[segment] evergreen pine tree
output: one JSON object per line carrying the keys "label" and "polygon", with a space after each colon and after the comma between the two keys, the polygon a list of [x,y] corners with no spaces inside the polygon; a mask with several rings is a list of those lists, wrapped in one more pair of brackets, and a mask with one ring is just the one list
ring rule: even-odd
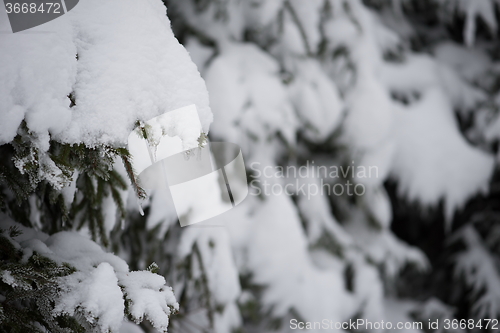
{"label": "evergreen pine tree", "polygon": [[[288,332],[291,319],[311,322],[326,319],[338,322],[361,317],[369,321],[500,318],[500,242],[497,163],[500,132],[500,71],[498,55],[498,0],[286,0],[280,1],[150,0],[140,3],[130,0],[106,3],[90,0],[75,7],[71,20],[54,20],[45,27],[59,32],[30,43],[0,36],[6,51],[0,58],[0,95],[5,101],[0,106],[0,332],[118,332],[124,320],[140,324],[143,331],[192,332]],[[215,120],[210,126],[209,139],[238,143],[244,155],[251,194],[241,206],[204,225],[181,228],[166,188],[147,194],[139,182],[126,143],[127,135],[156,115],[189,104],[196,104],[203,125],[202,141],[212,119],[207,97]],[[352,172],[330,174],[332,166],[346,170],[375,169],[371,177]],[[282,177],[278,172],[303,168],[308,175]],[[347,194],[357,186],[364,194]],[[273,188],[286,188],[289,192],[273,193]],[[44,71],[33,55],[43,58]]]}

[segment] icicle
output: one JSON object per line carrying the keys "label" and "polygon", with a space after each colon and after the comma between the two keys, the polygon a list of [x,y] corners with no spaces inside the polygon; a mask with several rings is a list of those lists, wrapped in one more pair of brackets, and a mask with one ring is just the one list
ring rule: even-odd
{"label": "icicle", "polygon": [[137,202],[140,215],[143,216],[144,216],[144,212],[142,208],[142,206],[138,198],[137,197]]}
{"label": "icicle", "polygon": [[[125,228],[125,221],[122,217],[121,222],[121,230],[124,230]],[[142,210],[142,209],[141,207],[140,212],[142,212],[141,216],[142,215],[143,217],[144,213]]]}

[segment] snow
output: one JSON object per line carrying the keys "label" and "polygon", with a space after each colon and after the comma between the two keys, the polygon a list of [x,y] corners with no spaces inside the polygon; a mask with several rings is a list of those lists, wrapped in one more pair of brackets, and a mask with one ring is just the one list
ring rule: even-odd
{"label": "snow", "polygon": [[[200,146],[199,139],[203,132],[202,126],[195,105],[190,105],[165,113],[141,123],[136,129],[129,134],[127,147],[130,153],[132,166],[136,174],[141,178],[143,171],[157,162],[171,156]],[[144,139],[144,131],[148,137]]]}
{"label": "snow", "polygon": [[[416,314],[417,318],[429,322],[429,321],[434,322],[437,320],[442,323],[447,319],[451,321],[456,318],[454,316],[456,309],[444,303],[435,297],[431,297],[422,304],[415,309],[414,314]],[[454,332],[459,333],[464,333],[468,330],[459,328],[453,330]]]}
{"label": "snow", "polygon": [[162,276],[145,271],[133,271],[135,272],[122,273],[120,277],[120,285],[123,289],[126,301],[130,301],[130,307],[128,310],[133,319],[138,323],[147,318],[156,329],[166,332],[169,324],[169,316],[173,313],[172,309],[178,310],[178,306],[172,288],[165,285],[165,280]]}
{"label": "snow", "polygon": [[378,230],[375,228],[366,228],[362,220],[355,214],[350,223],[346,226],[346,230],[355,242],[356,246],[362,248],[371,261],[375,262],[383,266],[385,272],[389,277],[394,276],[404,268],[406,264],[411,263],[421,270],[425,270],[430,267],[428,260],[423,253],[418,248],[412,247],[397,238],[391,231],[386,229]]}
{"label": "snow", "polygon": [[61,189],[61,194],[63,195],[64,201],[67,207],[69,208],[69,207],[73,201],[77,190],[76,186],[76,182],[78,178],[79,174],[78,171],[74,171],[74,172],[71,178],[71,182],[68,185]]}
{"label": "snow", "polygon": [[453,237],[454,240],[460,240],[464,242],[466,249],[454,258],[454,275],[455,279],[463,277],[467,286],[471,288],[471,297],[479,298],[474,303],[472,310],[478,318],[496,318],[500,312],[500,277],[497,267],[497,258],[491,255],[484,245],[484,241],[472,225],[468,225],[459,230]]}
{"label": "snow", "polygon": [[434,205],[444,198],[445,213],[448,220],[452,217],[454,210],[462,206],[473,194],[487,191],[490,178],[494,168],[494,160],[492,156],[470,145],[460,133],[454,120],[451,106],[448,101],[439,90],[433,90],[426,93],[422,98],[421,102],[405,110],[397,110],[397,120],[398,125],[396,131],[397,144],[392,171],[393,176],[399,180],[399,191],[411,200],[415,200],[425,205]]}
{"label": "snow", "polygon": [[[182,234],[179,246],[179,258],[181,259],[192,253],[192,249],[194,245],[198,246],[201,257],[200,263],[204,266],[210,289],[213,293],[214,300],[220,304],[225,304],[235,300],[240,292],[239,280],[238,273],[234,266],[230,248],[229,235],[225,228],[189,228]],[[211,225],[208,221],[201,224],[207,227]]]}
{"label": "snow", "polygon": [[[487,85],[492,64],[486,54],[449,43],[441,44],[431,50],[436,57],[417,55],[407,51],[401,63],[387,62],[382,55],[397,48],[413,31],[403,23],[400,0],[392,2],[401,21],[392,22],[392,30],[384,26],[376,13],[367,9],[361,1],[328,0],[332,12],[322,12],[324,1],[289,0],[298,20],[287,10],[282,0],[208,2],[206,11],[198,10],[205,2],[178,1],[171,7],[195,33],[189,37],[186,51],[174,37],[160,0],[89,0],[78,5],[69,14],[26,33],[0,35],[0,78],[0,144],[12,141],[23,118],[35,138],[36,149],[46,152],[50,137],[66,143],[125,145],[128,137],[136,142],[128,145],[138,174],[156,161],[179,151],[196,147],[201,133],[207,133],[212,117],[208,102],[208,89],[215,122],[211,125],[211,136],[240,145],[248,165],[257,160],[264,167],[318,156],[295,145],[298,132],[310,141],[329,147],[332,134],[338,132],[347,151],[330,151],[322,157],[329,166],[345,155],[352,165],[377,166],[377,178],[353,178],[356,183],[366,186],[366,195],[356,199],[355,208],[341,198],[312,195],[251,197],[234,209],[200,225],[187,227],[178,235],[173,264],[184,263],[190,256],[191,281],[199,281],[204,273],[213,305],[224,307],[214,315],[215,332],[228,333],[243,324],[238,306],[249,300],[262,301],[265,310],[275,316],[287,317],[292,309],[307,321],[344,320],[361,312],[369,320],[409,321],[408,312],[413,304],[392,300],[385,301],[383,278],[394,278],[409,263],[424,271],[430,264],[423,253],[398,239],[391,231],[392,207],[382,183],[390,177],[398,181],[399,195],[431,207],[443,200],[448,221],[475,194],[485,192],[494,168],[494,157],[467,142],[457,126],[455,110],[467,114],[487,99],[478,87]],[[179,308],[172,290],[163,277],[146,271],[130,272],[127,263],[79,234],[64,232],[50,236],[27,230],[17,241],[26,261],[35,251],[60,263],[68,262],[79,271],[60,280],[64,287],[56,303],[56,313],[78,313],[101,328],[137,333],[143,330],[124,320],[125,305],[133,321],[150,320],[157,330],[166,330],[170,315]],[[218,190],[198,187],[181,195],[180,205],[175,205],[167,187],[160,186],[141,204],[150,211],[145,221],[148,231],[161,224],[157,237],[162,238],[178,219],[176,213],[188,215],[196,202],[214,206],[221,202]],[[499,298],[493,262],[484,259],[488,254],[472,230],[463,234],[467,246],[456,269],[476,292],[484,285],[491,286],[493,296],[481,295],[478,313],[495,316],[485,310]],[[466,14],[466,40],[470,46],[474,41],[476,16],[483,18],[491,29],[496,27],[490,0],[455,0]],[[48,159],[40,159],[50,172],[44,176],[55,188],[61,188],[67,205],[74,199],[76,174],[64,184],[59,171]],[[241,289],[239,274],[250,274],[253,284],[266,286],[260,299]],[[111,197],[106,197],[104,211],[108,232],[116,221],[116,207]],[[147,126],[152,152],[133,130],[136,122]],[[488,141],[499,137],[500,116],[485,131]],[[317,245],[325,235],[333,239],[330,245],[341,247],[341,255]],[[185,280],[168,281],[179,295],[188,289]],[[136,210],[137,203],[132,191],[120,193],[128,198],[128,209]],[[354,269],[352,292],[345,287],[347,267]],[[243,32],[256,33],[263,45],[250,42]],[[321,38],[325,37],[325,57],[316,56]],[[331,201],[349,213],[333,216]],[[197,323],[209,325],[201,313],[188,317]],[[20,169],[33,159],[36,150],[27,159],[15,161]],[[0,277],[6,283],[16,283],[7,270]],[[318,185],[321,179],[300,179],[301,184]],[[8,29],[5,16],[0,17],[0,30]],[[69,93],[73,93],[77,104],[69,107]],[[409,103],[398,102],[391,95],[403,96]],[[271,180],[274,184],[283,185],[290,180]],[[206,86],[192,60],[206,79]],[[31,220],[35,222],[41,217],[33,213]]]}
{"label": "snow", "polygon": [[284,53],[290,53],[294,55],[303,56],[308,53],[308,49],[309,43],[306,44],[300,29],[298,25],[294,21],[292,14],[288,11],[286,11],[283,16],[283,36],[281,42],[280,48],[283,49]]}
{"label": "snow", "polygon": [[[205,84],[187,52],[174,36],[162,2],[158,0],[139,1],[129,0],[125,1],[88,1],[77,6],[69,14],[23,33],[0,35],[1,55],[0,82],[0,144],[10,142],[16,134],[21,121],[25,120],[35,145],[27,159],[16,160],[16,166],[24,173],[23,167],[38,156],[40,167],[39,180],[47,179],[53,187],[62,190],[67,206],[74,200],[76,173],[68,180],[44,152],[48,151],[50,138],[65,143],[83,143],[89,146],[109,144],[113,146],[125,147],[128,137],[138,120],[144,122],[156,116],[170,118],[168,112],[194,104],[198,122],[193,122],[191,118],[178,115],[164,129],[168,134],[180,136],[184,148],[191,148],[199,145],[197,140],[202,131],[207,133],[212,116],[208,103],[208,95]],[[106,231],[111,230],[117,220],[116,207],[110,195],[104,201],[104,212]],[[2,10],[0,20],[0,31],[10,30],[6,15]],[[73,94],[76,105],[70,108],[69,94]]]}
{"label": "snow", "polygon": [[[226,40],[220,44],[220,53],[210,61],[199,60],[209,90],[214,118],[211,133],[214,137],[239,144],[244,152],[247,165],[258,162],[261,168],[276,165],[279,157],[289,153],[275,137],[275,133],[281,133],[291,148],[294,143],[294,137],[299,130],[310,140],[320,142],[340,127],[344,143],[352,147],[357,165],[380,166],[380,178],[358,180],[367,186],[369,192],[360,200],[365,214],[370,214],[378,220],[382,229],[364,233],[367,228],[364,215],[360,214],[348,221],[349,227],[339,224],[332,214],[327,197],[298,195],[296,205],[289,196],[272,195],[259,199],[251,196],[240,206],[214,219],[214,223],[223,222],[229,233],[237,271],[251,274],[253,284],[266,286],[262,301],[265,310],[278,317],[286,316],[292,308],[305,320],[312,321],[327,318],[340,321],[353,315],[355,311],[362,309],[364,315],[374,321],[384,319],[384,310],[380,305],[384,296],[379,273],[365,258],[383,266],[387,275],[394,276],[407,264],[412,263],[424,270],[429,263],[421,252],[400,241],[388,230],[391,218],[390,200],[381,185],[393,169],[393,158],[398,143],[394,133],[396,125],[396,112],[383,76],[382,55],[384,50],[394,48],[398,41],[396,35],[385,28],[358,2],[353,2],[352,10],[361,16],[362,33],[352,18],[336,1],[334,12],[335,18],[325,23],[324,32],[332,49],[346,45],[358,68],[358,76],[352,85],[347,84],[329,68],[313,59],[303,59],[305,52],[301,34],[291,16],[285,11],[283,19],[283,36],[270,51],[274,59],[260,49],[252,45]],[[324,233],[329,234],[345,252],[345,260],[323,250],[311,250]],[[355,267],[354,294],[345,290],[343,274],[348,262]],[[297,11],[310,30],[314,26],[317,18],[308,16],[309,12]],[[288,84],[279,79],[280,65],[291,74],[292,80]],[[305,184],[317,184],[319,179],[300,179]],[[284,185],[285,180],[265,179],[273,184]],[[210,34],[214,26],[206,22]],[[347,118],[342,121],[344,111]]]}
{"label": "snow", "polygon": [[487,75],[492,63],[487,54],[478,49],[466,48],[458,44],[447,41],[439,44],[434,49],[434,54],[439,62],[446,64],[462,75],[466,79],[470,82],[473,82],[482,76]]}
{"label": "snow", "polygon": [[[398,12],[391,8],[384,8],[380,13],[380,18],[384,25],[399,36],[403,40],[408,40],[414,36],[416,32],[414,27],[406,20],[403,12]],[[394,4],[399,4],[401,7],[401,1],[393,1]],[[403,8],[398,8],[398,11],[401,9]]]}
{"label": "snow", "polygon": [[384,228],[389,228],[392,221],[392,211],[391,202],[387,193],[383,187],[367,186],[366,192],[360,199],[360,205],[364,207],[374,221]]}
{"label": "snow", "polygon": [[[126,302],[128,311],[137,322],[148,319],[156,329],[166,332],[170,316],[178,307],[172,288],[166,285],[166,281],[162,276],[146,271],[136,271],[130,272],[127,263],[122,259],[110,253],[104,252],[101,247],[89,239],[75,232],[60,232],[51,236],[22,226],[11,221],[2,214],[2,226],[14,225],[24,233],[12,240],[14,245],[22,249],[24,262],[36,251],[40,255],[45,256],[60,264],[66,263],[78,270],[70,275],[57,278],[61,290],[55,300],[54,314],[82,315],[90,326],[95,326],[104,331],[118,331],[124,321]],[[19,284],[8,271],[3,271],[0,277],[4,282],[12,285]]]}
{"label": "snow", "polygon": [[470,145],[460,132],[454,113],[454,108],[471,108],[484,99],[484,95],[471,87],[447,66],[438,66],[429,56],[409,56],[404,64],[386,64],[382,72],[382,80],[388,88],[407,96],[413,94],[419,96],[407,105],[393,104],[394,120],[394,140],[396,144],[391,171],[391,176],[398,180],[400,194],[405,195],[408,199],[417,201],[424,205],[436,205],[440,199],[444,199],[446,217],[450,221],[455,210],[460,207],[473,195],[487,191],[489,181],[494,169],[494,157]]}
{"label": "snow", "polygon": [[[328,233],[343,247],[352,245],[352,240],[348,234],[340,226],[336,220],[331,214],[327,197],[319,195],[308,196],[300,195],[297,200],[298,200],[297,206],[307,224],[306,230],[309,238],[309,242],[314,244],[324,233]],[[304,183],[313,184],[319,187],[320,183],[318,179],[311,178],[313,179],[301,179],[299,185],[300,186]]]}
{"label": "snow", "polygon": [[119,272],[123,272],[128,271],[128,266],[125,261],[113,255],[113,254],[104,252],[99,245],[89,240],[85,237],[75,232],[60,232],[51,236],[44,242],[50,252],[44,253],[45,252],[40,253],[50,257],[57,262],[61,264],[64,262],[72,263],[76,269],[84,271],[96,266],[102,262],[106,262],[112,265],[115,270]]}
{"label": "snow", "polygon": [[300,0],[291,0],[290,4],[296,14],[301,28],[304,32],[306,38],[306,42],[309,48],[312,53],[316,53],[318,48],[321,37],[319,28],[320,24],[321,14],[321,9],[324,5],[324,2],[321,0],[313,0],[305,2]]}
{"label": "snow", "polygon": [[[413,301],[405,300],[400,300],[392,298],[389,298],[384,301],[384,306],[386,310],[386,321],[394,324],[399,322],[406,323],[412,323],[416,322],[410,314],[415,311],[419,304]],[[388,331],[396,333],[398,332],[413,333],[420,333],[426,330],[419,330],[415,328],[403,329],[398,329],[396,327]],[[422,327],[424,328],[429,324],[424,321]],[[425,316],[422,318],[431,318]]]}
{"label": "snow", "polygon": [[345,122],[343,126],[346,138],[354,147],[354,151],[359,150],[363,151],[366,150],[374,149],[387,139],[393,128],[393,112],[390,99],[388,94],[374,78],[367,77],[359,80],[355,88],[351,91],[347,97],[347,105],[348,110]]}
{"label": "snow", "polygon": [[123,320],[123,315],[125,308],[122,292],[118,284],[118,280],[112,267],[108,262],[103,262],[90,272],[79,272],[71,274],[69,277],[62,278],[64,284],[61,298],[56,304],[54,310],[54,314],[60,314],[64,313],[72,316],[81,311],[89,323],[93,324],[97,324],[102,331],[110,330],[115,331],[119,329]]}
{"label": "snow", "polygon": [[[0,47],[3,51],[0,55],[2,83],[0,87],[1,102],[0,108],[5,111],[0,114],[0,143],[6,143],[12,140],[22,119],[26,120],[28,127],[40,140],[39,145],[43,152],[48,149],[48,134],[62,142],[73,143],[84,143],[90,146],[105,144],[124,146],[127,138],[137,120],[146,120],[175,109],[192,104],[196,105],[205,133],[212,119],[205,85],[187,52],[174,37],[163,4],[158,0],[139,1],[135,0],[101,2],[93,0],[81,3],[64,16],[24,33],[0,34]],[[1,12],[0,31],[9,30],[6,14]],[[68,95],[74,91],[76,105],[71,109]]]}
{"label": "snow", "polygon": [[343,105],[340,95],[337,89],[323,72],[318,62],[311,60],[307,61],[301,61],[296,63],[296,71],[294,74],[296,77],[289,88],[290,99],[294,105],[302,124],[304,124],[306,136],[313,141],[320,141],[325,140],[328,135],[330,135],[339,124],[342,113]]}
{"label": "snow", "polygon": [[119,333],[144,333],[144,332],[139,326],[134,324],[135,323],[128,322],[124,322],[121,327]]}
{"label": "snow", "polygon": [[382,80],[391,91],[408,95],[412,92],[423,94],[427,91],[437,88],[441,89],[446,94],[453,106],[458,109],[470,109],[486,99],[485,94],[467,83],[451,68],[443,64],[453,64],[453,60],[447,59],[447,62],[438,63],[428,56],[422,55],[409,55],[407,61],[403,64],[389,64],[383,67]]}
{"label": "snow", "polygon": [[[229,333],[241,325],[241,320],[236,302],[241,292],[238,273],[234,263],[229,235],[225,227],[219,223],[221,219],[217,218],[199,223],[197,225],[184,228],[179,240],[176,259],[179,264],[185,264],[186,258],[190,255],[190,281],[206,281],[210,297],[208,307],[213,309],[217,306],[222,306],[222,311],[214,311],[213,324],[216,332]],[[202,315],[203,311],[194,311],[186,314],[187,319],[203,327],[211,325]],[[177,293],[189,292],[189,283],[180,278],[173,286]],[[182,330],[182,322],[177,321],[179,330]],[[237,209],[235,208],[222,216],[226,216]]]}
{"label": "snow", "polygon": [[209,61],[214,57],[215,53],[214,49],[202,44],[198,39],[192,37],[188,37],[185,43],[183,44],[190,56],[192,60],[196,65],[201,74],[204,75],[204,70]]}
{"label": "snow", "polygon": [[290,143],[294,142],[294,130],[296,126],[296,119],[291,105],[287,98],[287,93],[278,78],[279,66],[275,60],[252,44],[244,44],[233,43],[225,45],[219,56],[214,60],[206,71],[205,79],[210,93],[211,105],[214,116],[217,121],[212,124],[211,128],[216,138],[231,142],[238,142],[242,148],[243,153],[250,153],[247,149],[249,142],[240,142],[241,132],[248,132],[251,136],[262,138],[280,132]]}
{"label": "snow", "polygon": [[283,6],[284,0],[275,0],[271,1],[261,0],[253,0],[251,1],[246,1],[242,3],[242,9],[245,19],[245,26],[252,29],[257,30],[263,29],[270,24],[272,24],[279,12]]}
{"label": "snow", "polygon": [[[237,232],[236,228],[245,230],[244,223],[251,223],[252,232],[247,237],[247,244],[259,244],[259,246],[248,246],[245,251],[248,260],[245,266],[252,272],[254,284],[268,286],[267,291],[263,296],[264,306],[276,316],[282,316],[291,308],[295,309],[306,319],[312,321],[326,318],[337,320],[346,317],[351,310],[352,300],[343,288],[343,280],[340,272],[335,269],[328,269],[320,270],[314,266],[308,254],[306,239],[295,209],[289,197],[282,195],[270,197],[260,205],[260,209],[247,221],[240,219],[237,227],[230,229]],[[324,297],[320,295],[332,295],[332,297]],[[244,245],[238,243],[237,247]]]}
{"label": "snow", "polygon": [[[149,231],[158,225],[162,223],[162,229],[158,236],[160,239],[168,229],[172,225],[177,222],[178,218],[175,207],[172,200],[171,195],[166,186],[165,187],[161,187],[152,192],[150,196],[151,197],[150,208],[146,224]],[[144,204],[144,209],[146,206]]]}
{"label": "snow", "polygon": [[[225,44],[232,40],[241,40],[244,32],[246,20],[246,15],[249,14],[245,9],[251,6],[254,1],[248,4],[246,8],[241,4],[245,2],[234,1],[230,0],[223,3],[211,3],[202,4],[201,7],[207,7],[200,11],[200,5],[190,1],[177,1],[172,3],[169,10],[173,10],[176,14],[179,13],[191,27],[221,45]],[[272,0],[278,2],[283,0]]]}
{"label": "snow", "polygon": [[32,287],[23,281],[18,281],[14,276],[13,277],[11,272],[7,270],[3,270],[1,275],[0,278],[3,282],[15,288],[15,287],[19,287],[26,290],[30,290],[31,288]]}
{"label": "snow", "polygon": [[474,1],[460,0],[456,0],[457,6],[461,11],[465,12],[466,20],[463,35],[464,33],[464,39],[467,46],[473,46],[475,40],[476,28],[476,19],[481,18],[485,22],[489,29],[493,32],[497,30],[497,20],[496,22],[494,3],[492,0],[480,0]]}
{"label": "snow", "polygon": [[384,290],[376,268],[372,266],[364,264],[364,259],[356,257],[354,260],[354,269],[355,273],[354,278],[354,289],[356,293],[355,304],[355,308],[362,309],[363,313],[363,318],[373,322],[381,320],[385,317],[386,310],[383,305]]}

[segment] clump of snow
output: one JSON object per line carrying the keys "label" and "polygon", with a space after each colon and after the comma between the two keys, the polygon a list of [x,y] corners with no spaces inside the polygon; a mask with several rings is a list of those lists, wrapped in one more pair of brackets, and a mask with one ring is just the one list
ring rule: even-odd
{"label": "clump of snow", "polygon": [[0,278],[3,282],[15,288],[15,287],[19,287],[26,290],[30,290],[31,286],[23,281],[17,279],[13,276],[11,272],[7,270],[3,270],[1,273]]}
{"label": "clump of snow", "polygon": [[249,143],[240,141],[242,131],[255,138],[265,138],[279,132],[291,143],[295,142],[294,134],[296,126],[296,118],[287,96],[287,93],[278,77],[279,65],[275,60],[254,45],[233,43],[225,45],[219,56],[215,59],[207,70],[205,77],[210,94],[212,110],[217,121],[212,124],[211,129],[217,137],[232,142],[238,142],[242,147],[244,154]]}
{"label": "clump of snow", "polygon": [[[2,221],[5,226],[14,225],[24,232],[11,241],[24,252],[23,258],[25,262],[36,252],[53,260],[59,264],[68,264],[76,269],[74,273],[56,279],[61,291],[54,300],[55,306],[53,311],[54,315],[64,314],[82,316],[86,321],[88,328],[97,327],[102,331],[118,331],[125,319],[125,312],[129,313],[137,322],[147,319],[158,330],[166,332],[170,316],[179,306],[172,291],[162,276],[146,271],[136,271],[130,272],[126,262],[113,254],[104,252],[100,246],[89,239],[75,232],[60,232],[50,236],[21,226],[12,222],[2,214]],[[0,277],[4,282],[12,285],[16,283],[8,271],[2,271]]]}
{"label": "clump of snow", "polygon": [[492,156],[471,146],[460,133],[454,121],[451,108],[448,101],[438,92],[434,91],[426,94],[421,103],[407,110],[399,110],[397,116],[398,125],[397,134],[398,146],[394,157],[393,174],[399,181],[400,191],[412,200],[417,200],[426,205],[436,204],[440,199],[444,197],[446,217],[451,218],[454,210],[464,204],[469,197],[479,192],[487,191],[490,178],[494,168],[494,160]]}
{"label": "clump of snow", "polygon": [[434,205],[444,198],[446,217],[450,220],[454,211],[465,203],[470,197],[479,192],[487,191],[490,178],[494,168],[494,157],[469,144],[460,132],[453,109],[468,110],[476,106],[485,99],[484,94],[467,83],[448,66],[436,62],[427,56],[410,55],[403,64],[384,64],[381,73],[381,80],[393,93],[406,97],[407,103],[392,103],[392,108],[394,123],[394,141],[395,147],[392,160],[391,175],[398,180],[400,193],[425,205]]}
{"label": "clump of snow", "polygon": [[454,240],[461,240],[466,247],[465,250],[457,255],[454,260],[455,266],[454,272],[455,278],[463,277],[467,285],[471,291],[471,296],[478,299],[475,303],[473,310],[478,318],[497,318],[500,313],[500,276],[498,272],[497,259],[491,255],[484,245],[484,241],[472,225],[468,225],[459,230],[454,236]]}
{"label": "clump of snow", "polygon": [[308,138],[319,141],[323,140],[332,133],[339,123],[342,112],[343,104],[337,89],[323,72],[318,62],[311,60],[307,61],[301,61],[296,63],[296,77],[289,88],[290,99],[294,105],[299,117],[305,128],[303,129]]}
{"label": "clump of snow", "polygon": [[120,274],[120,278],[119,282],[125,296],[126,302],[130,302],[130,307],[127,309],[134,320],[139,323],[146,317],[156,329],[166,332],[169,324],[169,317],[173,312],[173,310],[178,310],[178,306],[172,288],[165,285],[165,280],[162,276],[146,271],[136,271],[134,272],[124,273]]}
{"label": "clump of snow", "polygon": [[98,326],[103,331],[109,330],[114,331],[118,330],[121,325],[125,308],[122,292],[118,284],[118,280],[112,266],[106,262],[102,262],[94,269],[89,272],[76,272],[67,277],[61,278],[62,285],[62,295],[56,303],[54,310],[54,314],[68,314],[72,316],[79,312],[83,315],[90,324]]}
{"label": "clump of snow", "polygon": [[344,126],[345,134],[346,138],[353,146],[354,151],[358,150],[362,151],[375,149],[388,138],[393,128],[393,118],[391,102],[388,94],[374,78],[368,76],[364,78],[360,78],[355,88],[351,90],[347,98],[347,106],[348,110]]}

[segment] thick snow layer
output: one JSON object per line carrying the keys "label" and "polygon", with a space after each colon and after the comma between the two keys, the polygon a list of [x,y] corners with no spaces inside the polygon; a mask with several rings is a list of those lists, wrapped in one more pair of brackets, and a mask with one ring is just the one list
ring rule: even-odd
{"label": "thick snow layer", "polygon": [[78,270],[84,271],[89,270],[103,262],[109,263],[116,272],[128,272],[128,266],[125,261],[113,255],[113,254],[104,252],[99,245],[79,234],[74,232],[60,232],[51,236],[44,242],[47,246],[48,252],[44,253],[43,254],[60,263],[67,262],[72,264]]}
{"label": "thick snow layer", "polygon": [[[486,98],[484,93],[468,84],[456,73],[456,69],[445,65],[445,62],[440,63],[435,61],[428,56],[420,55],[409,55],[406,62],[402,64],[388,64],[384,66],[381,75],[382,80],[391,92],[395,92],[407,96],[411,94],[416,94],[415,101],[427,91],[434,89],[439,89],[446,94],[453,107],[459,109],[468,109],[473,107]],[[453,62],[448,58],[448,63],[452,66]]]}
{"label": "thick snow layer", "polygon": [[144,319],[148,319],[156,329],[163,331],[167,330],[169,322],[169,317],[172,313],[172,308],[178,310],[178,306],[172,288],[165,285],[165,281],[164,277],[147,271],[135,271],[133,272],[123,273],[119,274],[119,282],[126,299],[130,305],[128,310],[133,319],[138,323]]}
{"label": "thick snow layer", "polygon": [[454,211],[461,206],[474,194],[486,190],[494,167],[494,160],[492,156],[470,145],[460,132],[454,113],[454,108],[470,108],[485,97],[467,84],[447,66],[440,66],[427,56],[410,56],[405,64],[385,65],[382,72],[382,80],[390,90],[404,96],[413,96],[408,105],[394,105],[395,118],[395,141],[396,145],[391,173],[399,181],[400,193],[425,205],[434,205],[444,198],[446,218],[451,218]]}
{"label": "thick snow layer", "polygon": [[245,154],[246,143],[241,140],[242,133],[247,133],[251,137],[263,139],[279,132],[290,142],[294,142],[294,135],[297,121],[287,97],[287,93],[278,77],[279,65],[274,59],[253,45],[232,43],[225,46],[221,53],[211,64],[207,70],[205,77],[210,94],[212,111],[216,120],[210,128],[216,137],[232,142],[239,142]]}
{"label": "thick snow layer", "polygon": [[446,216],[451,219],[453,211],[460,207],[473,195],[481,191],[486,191],[494,166],[494,157],[472,146],[464,139],[455,122],[450,103],[440,90],[431,90],[424,95],[420,103],[406,109],[398,109],[396,119],[398,125],[396,130],[397,144],[393,168],[393,175],[398,179],[401,193],[406,195],[411,200],[416,200],[425,205],[434,205],[444,198]]}
{"label": "thick snow layer", "polygon": [[[164,5],[158,0],[114,0],[106,1],[90,0],[82,2],[66,15],[23,33],[0,33],[0,58],[2,83],[0,87],[0,144],[12,140],[22,119],[26,120],[28,126],[40,139],[42,147],[47,150],[48,133],[59,140],[70,143],[84,143],[88,145],[106,144],[125,145],[127,137],[137,120],[148,120],[160,114],[191,104],[196,104],[205,133],[212,119],[208,103],[208,96],[204,83],[186,51],[178,42],[171,31]],[[0,12],[0,31],[10,31],[5,12]],[[70,109],[69,93],[74,95],[76,105]]]}
{"label": "thick snow layer", "polygon": [[347,116],[343,128],[345,131],[346,140],[353,145],[353,150],[362,152],[376,149],[387,140],[390,135],[394,125],[393,120],[393,112],[389,95],[387,92],[373,76],[367,76],[359,79],[358,83],[354,89],[350,91],[347,97]]}
{"label": "thick snow layer", "polygon": [[[346,117],[342,127],[344,143],[350,146],[357,164],[369,165],[380,165],[382,177],[372,185],[380,184],[384,177],[388,172],[387,161],[391,154],[392,131],[394,124],[392,105],[389,93],[381,84],[380,72],[383,52],[396,46],[399,40],[396,34],[390,31],[381,24],[373,13],[369,11],[357,1],[350,2],[349,10],[342,6],[341,1],[332,1],[333,9],[332,8],[333,18],[326,21],[324,28],[325,35],[333,51],[345,48],[349,58],[354,64],[355,69],[352,79],[345,75],[340,75],[334,70],[330,74],[338,85],[346,91],[345,96]],[[353,14],[358,19],[353,21]]]}
{"label": "thick snow layer", "polygon": [[[60,264],[66,263],[77,269],[76,273],[58,278],[58,284],[62,290],[55,300],[54,314],[82,315],[90,325],[99,327],[103,331],[118,331],[125,318],[125,299],[128,304],[127,309],[133,318],[138,322],[148,319],[157,330],[166,331],[171,313],[173,309],[178,310],[178,304],[172,291],[162,276],[146,271],[138,271],[130,272],[126,262],[113,254],[104,252],[101,247],[89,239],[75,232],[60,232],[50,236],[11,222],[5,215],[0,214],[3,228],[13,224],[21,230],[22,234],[13,240],[15,246],[24,251],[23,260],[27,260],[35,251],[40,254],[49,258]],[[12,285],[16,283],[5,272],[0,277],[3,281]]]}
{"label": "thick snow layer", "polygon": [[312,140],[323,140],[334,131],[340,121],[343,105],[340,95],[336,87],[329,78],[325,75],[318,62],[311,60],[306,61],[302,60],[296,63],[296,68],[295,77],[289,89],[290,99],[293,104],[303,125],[305,134]]}
{"label": "thick snow layer", "polygon": [[123,315],[125,308],[122,292],[118,284],[118,280],[112,267],[109,263],[103,262],[90,272],[80,272],[74,273],[68,277],[64,278],[62,296],[56,304],[54,311],[56,314],[65,313],[73,316],[79,309],[83,309],[83,314],[88,321],[92,324],[97,324],[102,331],[109,329],[112,331],[118,330],[123,320]]}

